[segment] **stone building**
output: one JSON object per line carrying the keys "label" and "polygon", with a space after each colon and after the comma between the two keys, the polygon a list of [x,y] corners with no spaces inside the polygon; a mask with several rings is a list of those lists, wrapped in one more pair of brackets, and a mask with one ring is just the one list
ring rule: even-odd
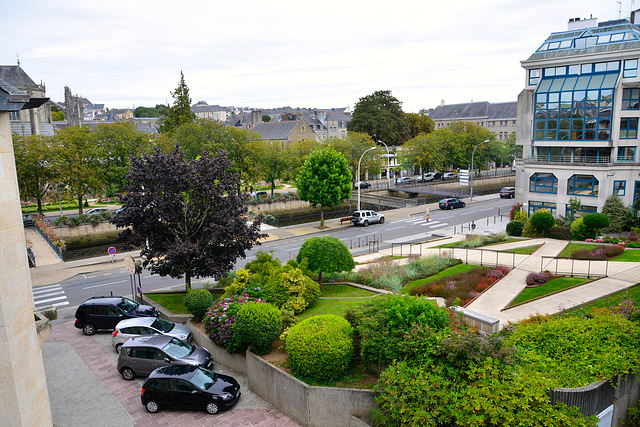
{"label": "stone building", "polygon": [[521,63],[526,72],[525,87],[518,97],[517,144],[523,146],[523,158],[517,162],[517,181],[516,201],[523,202],[529,214],[541,208],[549,209],[555,216],[568,214],[570,198],[581,200],[583,212],[601,211],[606,199],[613,194],[620,196],[626,205],[632,205],[640,195],[640,162],[638,146],[638,124],[640,116],[640,76],[637,71],[640,54],[640,28],[634,13],[631,18],[598,23],[596,19],[571,19],[567,30],[552,33],[530,57]]}
{"label": "stone building", "polygon": [[446,105],[442,99],[441,105],[433,109],[425,111],[434,121],[435,129],[440,129],[446,127],[455,122],[468,122],[487,129],[496,134],[497,139],[502,140],[506,139],[508,135],[516,132],[517,106],[517,102],[491,103],[485,101]]}

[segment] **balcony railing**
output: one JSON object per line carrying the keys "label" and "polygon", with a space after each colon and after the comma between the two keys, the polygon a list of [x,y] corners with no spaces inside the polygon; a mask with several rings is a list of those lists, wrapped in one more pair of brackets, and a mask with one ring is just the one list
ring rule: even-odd
{"label": "balcony railing", "polygon": [[[533,155],[529,160],[536,162],[561,163],[578,163],[601,164],[608,164],[612,162],[611,156],[590,156],[560,155]],[[634,161],[634,157],[625,156],[627,157],[618,157],[618,161],[630,162]]]}

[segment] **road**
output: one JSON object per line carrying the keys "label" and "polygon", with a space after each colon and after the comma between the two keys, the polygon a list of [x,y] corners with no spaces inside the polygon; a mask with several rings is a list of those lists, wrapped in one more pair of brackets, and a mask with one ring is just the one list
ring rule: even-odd
{"label": "road", "polygon": [[[375,240],[380,242],[377,250],[389,248],[394,243],[407,243],[430,240],[440,230],[463,226],[467,227],[471,222],[496,215],[507,215],[513,203],[512,199],[503,200],[497,197],[493,199],[477,202],[460,209],[443,211],[438,209],[432,209],[429,223],[421,213],[413,216],[393,214],[393,219],[387,217],[385,224],[373,224],[367,227],[346,226],[342,228],[329,230],[325,235],[331,235],[343,241],[355,256],[370,252],[368,242]],[[54,283],[34,289],[34,300],[36,307],[53,304],[58,310],[59,322],[73,319],[76,307],[91,296],[110,295],[131,295],[132,288],[129,274],[122,265],[116,268],[95,272],[79,274],[60,283]],[[304,235],[287,239],[268,241],[248,252],[246,259],[237,260],[236,268],[242,267],[248,262],[254,259],[257,251],[273,251],[275,256],[284,263],[296,256],[303,242],[310,237]],[[184,288],[184,280],[154,275],[145,270],[141,275],[142,292],[166,288]],[[213,282],[213,279],[193,280],[193,287],[202,287],[205,282]]]}

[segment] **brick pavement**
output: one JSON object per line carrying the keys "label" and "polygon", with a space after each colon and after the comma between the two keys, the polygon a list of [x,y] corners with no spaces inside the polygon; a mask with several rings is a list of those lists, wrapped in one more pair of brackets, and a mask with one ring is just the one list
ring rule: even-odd
{"label": "brick pavement", "polygon": [[[216,415],[210,415],[205,412],[194,411],[162,410],[155,414],[149,414],[140,402],[140,384],[136,381],[125,381],[115,368],[114,357],[92,337],[85,336],[81,331],[74,327],[73,322],[54,324],[46,343],[68,343],[96,377],[129,415],[136,426],[168,426],[183,427],[218,426],[293,427],[299,425],[279,411],[272,409],[233,409],[224,411]],[[82,408],[82,402],[73,402],[73,397],[67,396],[67,410],[72,411]],[[121,425],[117,419],[111,419],[111,425]],[[100,415],[108,419],[112,414],[106,413]],[[78,381],[77,377],[69,380]],[[75,427],[66,424],[65,427]]]}

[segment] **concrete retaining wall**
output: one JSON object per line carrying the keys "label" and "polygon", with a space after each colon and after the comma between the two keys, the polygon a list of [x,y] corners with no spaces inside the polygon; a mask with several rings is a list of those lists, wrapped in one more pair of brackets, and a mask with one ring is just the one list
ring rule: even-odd
{"label": "concrete retaining wall", "polygon": [[494,334],[499,332],[499,320],[483,314],[472,311],[463,307],[456,307],[456,311],[463,313],[463,321],[469,326],[477,329],[481,334],[486,335]]}
{"label": "concrete retaining wall", "polygon": [[[95,225],[91,224],[82,224],[74,227],[66,226],[59,226],[54,228],[56,234],[59,238],[66,239],[73,237],[82,237],[88,235],[110,232],[114,232],[118,230],[116,226],[108,222],[100,222]],[[121,228],[119,231],[124,231]]]}

